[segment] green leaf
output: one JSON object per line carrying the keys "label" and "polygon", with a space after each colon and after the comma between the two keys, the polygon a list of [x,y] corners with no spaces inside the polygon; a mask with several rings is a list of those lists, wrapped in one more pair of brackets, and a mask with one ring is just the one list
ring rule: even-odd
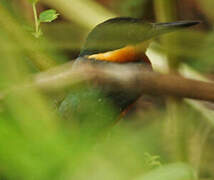
{"label": "green leaf", "polygon": [[49,10],[43,11],[39,16],[39,21],[42,22],[51,22],[57,18],[59,14],[55,12],[57,11],[56,10],[50,9]]}

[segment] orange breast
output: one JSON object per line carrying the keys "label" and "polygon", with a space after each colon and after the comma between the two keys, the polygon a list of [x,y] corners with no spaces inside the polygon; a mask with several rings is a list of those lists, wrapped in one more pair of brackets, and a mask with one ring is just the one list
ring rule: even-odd
{"label": "orange breast", "polygon": [[121,63],[128,62],[132,62],[137,60],[138,59],[139,61],[140,56],[141,56],[139,52],[138,53],[135,46],[126,46],[126,47],[116,50],[104,53],[102,53],[91,55],[87,58],[90,58],[102,61],[117,62]]}

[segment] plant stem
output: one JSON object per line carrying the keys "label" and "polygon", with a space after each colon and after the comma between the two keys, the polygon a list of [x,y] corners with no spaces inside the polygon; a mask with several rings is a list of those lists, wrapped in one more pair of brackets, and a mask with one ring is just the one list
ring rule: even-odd
{"label": "plant stem", "polygon": [[[187,161],[187,148],[185,138],[187,136],[184,136],[185,132],[186,126],[182,127],[184,123],[182,116],[183,109],[182,108],[183,105],[180,99],[173,97],[169,97],[167,103],[167,107],[168,115],[165,121],[164,136],[165,140],[168,142],[173,142],[167,144],[167,149],[172,159],[180,161]],[[155,10],[156,16],[157,21],[163,22],[174,21],[176,20],[176,0],[155,0],[154,6]],[[173,54],[169,53],[172,51],[176,44],[177,38],[176,33],[173,33],[161,38],[162,46],[165,50],[168,59],[168,63],[170,68],[170,72],[172,73],[176,73],[180,63],[177,56]]]}
{"label": "plant stem", "polygon": [[36,7],[36,2],[35,2],[31,5],[33,6],[33,10],[35,23],[35,37],[38,38],[40,34],[39,33],[39,24],[40,24],[38,20],[38,17]]}
{"label": "plant stem", "polygon": [[17,42],[17,46],[19,46],[27,56],[38,69],[42,71],[46,70],[58,64],[54,57],[53,57],[51,53],[47,52],[46,47],[44,44],[37,41],[35,41],[35,37],[25,32],[27,31],[23,29],[22,25],[18,23],[16,19],[12,16],[8,9],[7,9],[3,6],[0,5],[0,27],[4,28],[7,33],[9,37],[13,38],[13,40]]}
{"label": "plant stem", "polygon": [[[177,18],[176,0],[156,0],[154,1],[154,5],[156,16],[156,18],[158,22],[166,22],[175,21]],[[161,38],[162,43],[164,48],[166,51],[169,61],[168,61],[170,68],[171,71],[174,72],[176,71],[179,65],[180,61],[177,60],[176,57],[171,54],[170,55],[170,51],[175,45],[177,40],[176,33],[172,33],[174,34],[165,35],[167,36]]]}
{"label": "plant stem", "polygon": [[167,21],[174,21],[176,18],[176,1],[172,0],[155,0],[154,3],[155,12],[157,21],[161,22],[162,20],[162,22]]}

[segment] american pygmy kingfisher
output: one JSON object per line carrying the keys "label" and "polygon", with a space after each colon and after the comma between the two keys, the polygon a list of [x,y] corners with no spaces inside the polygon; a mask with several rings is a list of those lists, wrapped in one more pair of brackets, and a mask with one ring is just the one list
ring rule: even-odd
{"label": "american pygmy kingfisher", "polygon": [[[81,64],[82,61],[89,61],[96,64],[109,63],[120,63],[121,65],[125,63],[134,63],[145,68],[152,69],[151,63],[149,59],[145,53],[152,38],[154,38],[162,34],[170,32],[187,27],[198,24],[198,21],[183,21],[164,23],[147,23],[140,19],[128,17],[119,17],[110,19],[98,25],[90,32],[80,53],[79,58],[77,58],[73,68]],[[128,107],[132,104],[141,96],[141,92],[135,93],[125,89],[119,89],[111,88],[111,90],[107,90],[103,87],[98,87],[102,93],[104,97],[108,99],[116,106],[121,113]],[[70,95],[70,99],[72,102],[76,100],[78,95],[74,93]],[[60,109],[66,110],[63,109],[68,103],[63,102]],[[82,92],[89,95],[90,94],[88,90],[82,91]],[[66,109],[72,108],[73,106],[69,107],[66,107]],[[84,96],[86,99],[87,95]],[[96,109],[93,110],[96,112]]]}

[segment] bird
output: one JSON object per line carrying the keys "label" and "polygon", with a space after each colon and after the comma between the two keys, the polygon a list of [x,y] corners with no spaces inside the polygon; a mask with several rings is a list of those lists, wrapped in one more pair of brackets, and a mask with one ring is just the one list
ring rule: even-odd
{"label": "bird", "polygon": [[[99,64],[101,65],[106,63],[111,64],[111,63],[115,64],[116,63],[122,66],[124,64],[135,64],[141,68],[145,68],[152,71],[152,65],[150,59],[146,56],[146,51],[151,41],[158,36],[198,24],[200,21],[178,21],[174,22],[152,23],[146,22],[142,19],[138,18],[126,17],[115,17],[107,20],[101,23],[94,27],[87,37],[78,57],[75,61],[73,67],[81,66],[81,63],[87,61],[92,64]],[[102,98],[96,97],[101,103],[105,99],[112,104],[119,114],[125,114],[126,110],[133,104],[142,96],[141,92],[134,92],[129,90],[123,89],[112,88],[107,90],[105,86],[100,86],[96,88],[98,88]],[[66,111],[70,111],[71,108],[75,109],[72,103],[76,104],[85,102],[77,101],[78,97],[83,99],[87,99],[90,95],[94,96],[92,92],[89,87],[84,90],[84,88],[75,92],[70,94],[70,98],[66,98],[61,104],[60,111],[66,114]],[[70,106],[68,106],[68,102],[70,102]],[[71,116],[66,116],[67,119]],[[93,110],[96,112],[96,109]]]}

